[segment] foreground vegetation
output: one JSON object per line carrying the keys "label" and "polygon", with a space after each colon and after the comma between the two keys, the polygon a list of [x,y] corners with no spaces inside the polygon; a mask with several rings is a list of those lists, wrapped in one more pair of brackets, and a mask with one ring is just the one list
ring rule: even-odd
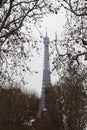
{"label": "foreground vegetation", "polygon": [[[54,86],[51,86],[46,89],[46,105],[47,111],[43,111],[42,114],[42,116],[40,120],[37,119],[38,107],[39,99],[34,95],[28,96],[21,92],[21,90],[16,88],[5,89],[1,89],[0,92],[0,130],[30,130],[49,130],[47,129],[54,130],[84,130],[86,126],[87,122],[87,98],[86,89],[87,85],[85,84],[84,83],[84,77],[83,75],[75,74],[73,76],[72,72],[70,75],[66,77],[62,77],[61,82]],[[35,120],[31,126],[30,122],[32,119],[36,119]]]}
{"label": "foreground vegetation", "polygon": [[29,124],[29,121],[33,118],[35,118],[37,113],[38,107],[38,100],[36,96],[34,95],[28,96],[21,92],[21,90],[17,88],[11,88],[7,89],[1,89],[0,92],[0,130],[5,130],[3,129],[10,130],[10,129],[13,130],[13,129],[18,130],[16,129],[21,130],[27,128],[29,129],[27,125],[26,128],[24,125],[27,121]]}

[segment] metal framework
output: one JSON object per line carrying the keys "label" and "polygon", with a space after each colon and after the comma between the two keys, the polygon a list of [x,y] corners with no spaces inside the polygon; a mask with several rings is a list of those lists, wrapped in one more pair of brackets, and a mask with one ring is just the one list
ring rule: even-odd
{"label": "metal framework", "polygon": [[43,75],[42,88],[41,97],[39,109],[38,116],[39,119],[41,116],[41,114],[44,108],[46,108],[45,101],[45,88],[49,86],[51,83],[50,71],[50,67],[49,56],[49,39],[47,35],[47,31],[46,30],[46,35],[44,39],[43,38],[44,48],[44,58],[43,71]]}

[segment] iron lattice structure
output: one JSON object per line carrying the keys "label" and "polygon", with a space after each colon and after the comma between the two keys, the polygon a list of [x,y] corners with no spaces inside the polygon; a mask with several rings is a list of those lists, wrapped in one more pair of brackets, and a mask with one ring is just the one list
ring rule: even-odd
{"label": "iron lattice structure", "polygon": [[50,72],[50,68],[49,55],[49,39],[47,35],[47,31],[46,34],[45,38],[43,38],[44,48],[44,58],[43,71],[43,76],[42,87],[41,98],[39,108],[38,114],[38,118],[42,117],[41,116],[41,114],[44,108],[46,108],[45,101],[45,88],[49,86],[50,84],[51,86],[51,81]]}

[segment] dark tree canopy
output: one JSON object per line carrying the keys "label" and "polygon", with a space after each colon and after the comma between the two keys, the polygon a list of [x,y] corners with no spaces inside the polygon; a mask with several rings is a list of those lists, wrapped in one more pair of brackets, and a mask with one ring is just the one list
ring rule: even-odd
{"label": "dark tree canopy", "polygon": [[71,69],[70,75],[66,77],[66,76],[61,78],[59,83],[56,85],[52,87],[48,87],[46,90],[46,103],[47,109],[49,113],[50,117],[50,119],[55,127],[54,126],[54,130],[58,130],[56,129],[63,130],[80,130],[84,130],[86,128],[87,118],[87,113],[86,109],[87,99],[86,88],[87,86],[84,85],[85,75],[83,74],[73,74]]}
{"label": "dark tree canopy", "polygon": [[19,88],[10,88],[8,89],[0,89],[0,129],[4,129],[2,130],[7,129],[5,130],[14,129],[15,127],[15,130],[18,125],[19,127],[19,128],[24,124],[27,122],[30,123],[30,120],[34,118],[36,118],[37,113],[38,109],[38,101],[39,101],[37,97],[34,95],[27,95],[22,92],[21,91]]}

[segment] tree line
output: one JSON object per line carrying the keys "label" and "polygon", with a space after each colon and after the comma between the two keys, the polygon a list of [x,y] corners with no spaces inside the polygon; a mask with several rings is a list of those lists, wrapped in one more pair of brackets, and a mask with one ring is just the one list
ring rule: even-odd
{"label": "tree line", "polygon": [[[87,125],[87,84],[85,84],[85,74],[81,74],[75,73],[77,74],[70,73],[70,75],[68,76],[62,77],[61,82],[60,82],[57,84],[56,85],[47,87],[45,91],[46,99],[46,110],[42,112],[40,120],[37,117],[38,109],[40,100],[34,95],[27,95],[22,93],[20,89],[16,88],[2,89],[0,91],[0,128],[4,130],[4,129],[8,130],[9,129],[13,129],[18,128],[18,130],[25,129],[25,130],[29,129],[40,130],[49,130],[47,129],[54,130],[79,130],[85,130]],[[31,123],[32,120],[34,120],[34,124],[33,122]]]}

